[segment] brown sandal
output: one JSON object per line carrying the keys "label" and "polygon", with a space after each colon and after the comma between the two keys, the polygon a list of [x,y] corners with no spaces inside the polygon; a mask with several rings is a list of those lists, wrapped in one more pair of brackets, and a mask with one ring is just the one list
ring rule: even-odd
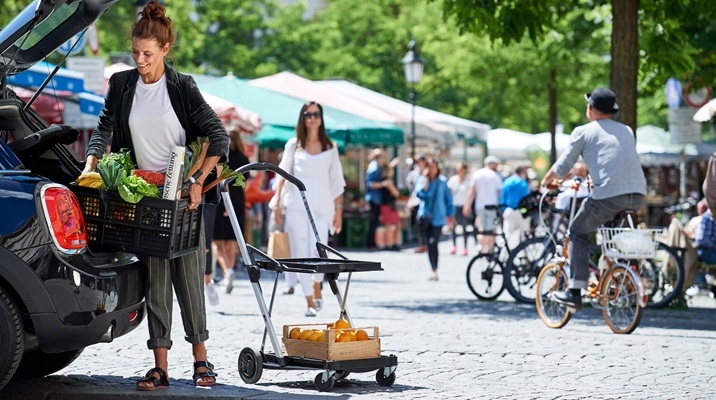
{"label": "brown sandal", "polygon": [[[195,372],[193,376],[193,380],[196,386],[212,386],[216,384],[216,376],[219,376],[213,371],[214,365],[206,361],[198,361],[193,364]],[[202,367],[209,370],[202,372],[196,372],[197,369]]]}
{"label": "brown sandal", "polygon": [[[169,382],[165,370],[159,367],[156,367],[149,370],[146,374],[144,378],[140,379],[137,383],[137,391],[152,391],[158,389],[165,389],[169,388]],[[153,386],[146,386],[140,385],[143,383],[151,383]],[[160,378],[153,376],[154,373],[158,374]]]}

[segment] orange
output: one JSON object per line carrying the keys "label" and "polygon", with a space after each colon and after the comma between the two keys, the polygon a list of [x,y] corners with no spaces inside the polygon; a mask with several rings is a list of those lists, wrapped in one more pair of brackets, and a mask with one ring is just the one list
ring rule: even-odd
{"label": "orange", "polygon": [[355,331],[349,331],[347,333],[350,339],[350,341],[356,341],[357,339],[357,337]]}
{"label": "orange", "polygon": [[311,334],[309,336],[309,340],[311,341],[315,341],[315,342],[319,341],[319,339],[323,334],[322,332],[317,330],[313,330]]}
{"label": "orange", "polygon": [[295,327],[290,330],[289,337],[293,339],[299,339],[299,337],[302,331],[303,331],[302,328],[298,327]]}
{"label": "orange", "polygon": [[351,327],[350,322],[342,317],[334,323],[333,326],[336,329],[349,328]]}
{"label": "orange", "polygon": [[300,333],[299,338],[301,340],[310,340],[310,337],[313,332],[313,330],[305,330]]}
{"label": "orange", "polygon": [[342,333],[341,333],[336,336],[336,342],[350,342],[351,340],[350,335],[346,332]]}
{"label": "orange", "polygon": [[321,330],[319,335],[316,341],[321,342],[326,342],[326,332],[323,330]]}
{"label": "orange", "polygon": [[369,336],[367,332],[364,330],[360,329],[356,331],[356,338],[358,341],[369,340]]}

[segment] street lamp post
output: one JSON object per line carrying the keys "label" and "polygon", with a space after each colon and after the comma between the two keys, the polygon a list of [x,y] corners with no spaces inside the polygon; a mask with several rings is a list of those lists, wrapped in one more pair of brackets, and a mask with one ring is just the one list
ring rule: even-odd
{"label": "street lamp post", "polygon": [[412,106],[411,127],[410,135],[409,137],[411,149],[411,158],[414,162],[415,152],[415,141],[416,137],[415,130],[415,118],[416,92],[415,87],[422,77],[424,64],[422,59],[419,56],[415,40],[411,40],[409,43],[409,50],[401,61],[404,67],[406,81],[410,86],[410,98]]}

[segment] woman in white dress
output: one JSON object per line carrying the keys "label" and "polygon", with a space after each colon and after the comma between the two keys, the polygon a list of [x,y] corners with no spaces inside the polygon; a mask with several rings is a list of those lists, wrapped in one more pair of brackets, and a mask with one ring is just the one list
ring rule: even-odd
{"label": "woman in white dress", "polygon": [[[279,167],[290,173],[305,184],[308,203],[322,243],[327,243],[329,230],[336,234],[340,233],[342,226],[343,196],[345,181],[337,147],[328,137],[323,121],[323,109],[317,102],[308,102],[302,107],[296,130],[297,137],[289,140],[286,144]],[[289,237],[291,258],[304,258],[317,257],[316,240],[298,189],[290,183],[286,186],[284,178],[278,177],[275,196],[270,203],[276,224],[282,224]],[[298,279],[307,303],[306,316],[313,316],[323,307],[320,286],[324,274],[312,274],[298,273]]]}

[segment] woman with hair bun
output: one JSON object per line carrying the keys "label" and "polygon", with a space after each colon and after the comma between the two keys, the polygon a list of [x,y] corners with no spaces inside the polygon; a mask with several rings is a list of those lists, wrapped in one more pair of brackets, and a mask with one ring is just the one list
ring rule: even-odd
{"label": "woman with hair bun", "polygon": [[[110,78],[103,108],[87,149],[85,172],[93,171],[110,143],[112,153],[127,147],[138,169],[162,172],[166,170],[173,146],[186,146],[200,136],[209,138],[208,150],[199,176],[189,187],[189,209],[196,208],[201,202],[202,186],[217,164],[228,159],[229,137],[219,118],[203,98],[193,78],[175,71],[163,62],[175,41],[171,20],[167,17],[165,8],[154,0],[145,6],[131,30],[132,56],[137,68],[116,73]],[[204,234],[200,229],[199,250],[173,259],[154,257],[140,257],[147,267],[145,291],[149,337],[147,345],[153,352],[155,364],[137,384],[137,390],[146,391],[169,387],[168,370],[168,351],[172,345],[171,337],[173,288],[180,306],[186,341],[191,342],[194,358],[193,379],[196,386],[213,386],[216,382],[213,365],[207,361],[205,342],[208,338],[204,297],[204,278],[206,254]],[[207,202],[216,200],[207,195]]]}

